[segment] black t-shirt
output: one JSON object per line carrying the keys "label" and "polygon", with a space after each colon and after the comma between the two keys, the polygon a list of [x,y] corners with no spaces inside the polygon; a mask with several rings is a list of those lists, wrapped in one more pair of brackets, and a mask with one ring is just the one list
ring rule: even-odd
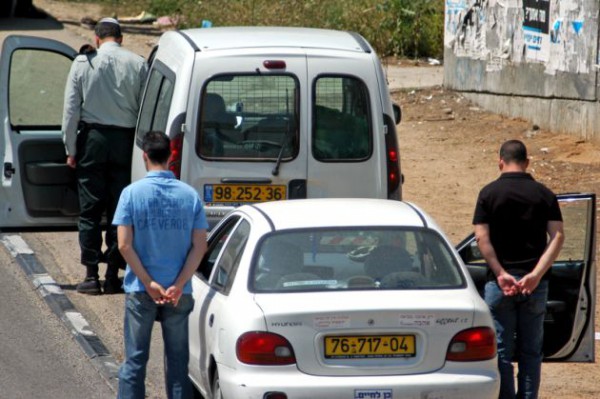
{"label": "black t-shirt", "polygon": [[487,185],[480,191],[474,213],[473,224],[489,224],[490,239],[499,261],[506,270],[515,269],[526,271],[531,271],[545,250],[547,243],[547,221],[562,221],[562,216],[555,194],[542,184],[534,180],[530,174],[523,172],[505,172],[496,180]]}

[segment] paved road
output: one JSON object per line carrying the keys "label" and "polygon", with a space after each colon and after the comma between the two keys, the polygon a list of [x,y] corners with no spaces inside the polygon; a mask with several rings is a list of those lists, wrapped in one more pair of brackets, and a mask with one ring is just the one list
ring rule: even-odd
{"label": "paved road", "polygon": [[80,346],[58,318],[39,297],[18,266],[5,251],[0,251],[0,279],[2,286],[0,293],[0,370],[0,395],[3,399],[24,398],[99,399],[114,397],[114,394],[91,363],[83,354]]}

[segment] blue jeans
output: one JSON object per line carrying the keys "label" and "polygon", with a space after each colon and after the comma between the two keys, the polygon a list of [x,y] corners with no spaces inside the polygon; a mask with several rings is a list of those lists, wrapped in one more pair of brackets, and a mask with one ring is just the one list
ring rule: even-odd
{"label": "blue jeans", "polygon": [[119,371],[119,386],[118,399],[145,399],[145,387],[146,367],[149,355],[151,336],[153,325],[156,320],[161,323],[164,344],[165,358],[165,372],[167,396],[170,399],[183,399],[192,397],[191,387],[188,376],[189,348],[188,343],[188,318],[194,304],[192,296],[188,294],[182,296],[177,306],[167,305],[157,305],[146,292],[127,293],[125,304],[124,332],[125,354],[126,358]]}
{"label": "blue jeans", "polygon": [[[504,296],[501,290],[495,281],[488,282],[485,287],[485,300],[491,311],[494,321],[497,335],[498,353],[498,362],[501,379],[500,399],[533,399],[537,398],[541,379],[541,369],[543,341],[543,331],[548,289],[548,281],[543,280],[531,295]],[[518,358],[517,392],[515,392],[514,375],[512,361],[515,354]],[[518,279],[523,276],[514,276]]]}

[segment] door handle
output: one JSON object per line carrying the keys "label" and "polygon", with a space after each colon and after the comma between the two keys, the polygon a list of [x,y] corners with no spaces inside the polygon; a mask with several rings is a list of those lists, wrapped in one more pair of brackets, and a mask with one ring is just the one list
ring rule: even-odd
{"label": "door handle", "polygon": [[209,317],[208,323],[209,327],[212,327],[214,322],[214,314],[211,314]]}
{"label": "door handle", "polygon": [[4,165],[4,169],[3,173],[5,178],[11,178],[16,172],[16,171],[13,167],[11,162],[5,162]]}

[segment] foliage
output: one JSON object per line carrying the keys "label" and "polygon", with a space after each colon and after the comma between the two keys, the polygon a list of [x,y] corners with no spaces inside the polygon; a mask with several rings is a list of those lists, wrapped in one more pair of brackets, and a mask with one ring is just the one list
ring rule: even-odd
{"label": "foliage", "polygon": [[408,57],[442,57],[443,49],[444,13],[444,0],[95,0],[105,4],[109,15],[134,15],[144,10],[158,16],[167,15],[174,17],[179,21],[179,28],[197,27],[202,25],[202,20],[210,20],[214,26],[266,25],[277,26],[302,26],[355,31],[363,35],[375,48],[380,55],[387,56],[392,55]]}

